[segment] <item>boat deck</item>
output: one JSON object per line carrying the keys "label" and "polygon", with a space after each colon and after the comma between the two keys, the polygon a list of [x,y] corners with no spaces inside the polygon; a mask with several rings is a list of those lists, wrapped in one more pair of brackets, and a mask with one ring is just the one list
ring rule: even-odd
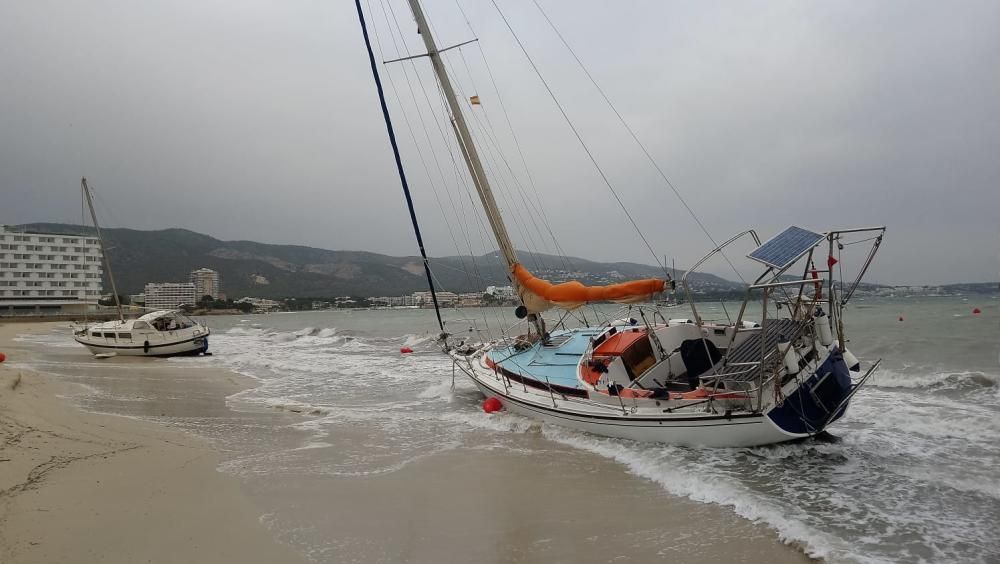
{"label": "boat deck", "polygon": [[589,347],[591,338],[599,334],[603,329],[581,329],[553,333],[547,344],[537,343],[522,351],[517,351],[512,347],[499,348],[489,351],[488,356],[497,366],[509,372],[547,384],[568,388],[584,389],[583,384],[578,377],[577,369],[580,359]]}
{"label": "boat deck", "polygon": [[725,359],[725,363],[717,373],[717,376],[733,381],[747,381],[757,377],[760,372],[759,364],[750,368],[746,363],[759,363],[763,360],[763,372],[771,371],[777,363],[781,362],[782,356],[777,352],[776,345],[782,337],[793,341],[805,330],[806,324],[801,321],[786,319],[767,319],[761,328],[763,339],[758,334],[749,338],[729,352]]}

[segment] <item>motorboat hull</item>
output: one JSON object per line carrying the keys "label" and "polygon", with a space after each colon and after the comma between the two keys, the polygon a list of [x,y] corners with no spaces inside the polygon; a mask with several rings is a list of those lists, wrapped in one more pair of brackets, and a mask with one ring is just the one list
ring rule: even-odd
{"label": "motorboat hull", "polygon": [[74,328],[74,339],[96,355],[165,357],[203,354],[208,352],[210,329],[190,319],[178,311],[158,310],[135,319],[114,321],[93,325]]}
{"label": "motorboat hull", "polygon": [[155,357],[192,356],[207,352],[209,335],[207,332],[200,335],[174,341],[133,343],[105,342],[95,342],[75,337],[76,341],[84,346],[94,354],[114,353],[118,356],[140,356]]}

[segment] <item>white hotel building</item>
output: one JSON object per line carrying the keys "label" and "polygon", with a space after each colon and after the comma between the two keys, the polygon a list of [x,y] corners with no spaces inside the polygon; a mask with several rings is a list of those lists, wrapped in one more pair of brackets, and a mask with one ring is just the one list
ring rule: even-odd
{"label": "white hotel building", "polygon": [[0,316],[50,314],[78,314],[95,305],[101,296],[103,267],[100,245],[96,237],[13,231],[9,226],[0,226]]}
{"label": "white hotel building", "polygon": [[145,308],[149,310],[171,310],[176,309],[183,305],[194,305],[197,301],[195,285],[191,283],[146,283],[145,288]]}

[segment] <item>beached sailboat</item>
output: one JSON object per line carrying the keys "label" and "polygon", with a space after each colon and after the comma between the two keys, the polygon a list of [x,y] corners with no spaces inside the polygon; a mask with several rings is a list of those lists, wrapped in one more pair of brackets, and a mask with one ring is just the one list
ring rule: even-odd
{"label": "beached sailboat", "polygon": [[100,245],[118,316],[117,320],[101,323],[86,323],[73,329],[74,339],[93,353],[102,357],[115,355],[132,356],[151,356],[160,357],[205,354],[208,348],[209,329],[177,310],[160,310],[147,313],[136,319],[126,319],[118,294],[106,246],[98,223],[91,193],[85,177],[81,181],[82,196],[88,207]]}
{"label": "beached sailboat", "polygon": [[[575,281],[554,284],[534,276],[518,258],[440,53],[418,0],[408,0],[427,53],[408,58],[428,56],[445,100],[458,143],[512,283],[520,299],[517,316],[525,321],[524,332],[486,340],[449,336],[439,315],[444,346],[456,369],[467,375],[487,397],[516,413],[595,434],[643,441],[726,447],[770,444],[816,436],[844,415],[851,399],[878,368],[878,361],[861,375],[859,361],[848,351],[844,320],[845,306],[870,265],[881,242],[885,227],[815,231],[793,226],[762,243],[756,231],[749,229],[718,245],[681,277],[680,286],[691,309],[691,318],[671,321],[650,306],[632,306],[627,316],[597,325],[547,330],[542,314],[551,309],[571,310],[595,302],[648,303],[677,287],[669,277],[590,287]],[[719,324],[702,319],[688,281],[693,271],[734,243],[749,238],[757,248],[746,256],[762,266],[762,272],[747,288],[737,319]],[[355,0],[390,139],[433,296],[434,287],[360,3]],[[846,290],[834,282],[834,268],[845,238],[864,236],[872,245],[855,282]],[[748,308],[760,300],[763,317],[757,321],[744,320]],[[789,275],[798,266],[802,276]],[[813,266],[826,261],[826,270]]]}

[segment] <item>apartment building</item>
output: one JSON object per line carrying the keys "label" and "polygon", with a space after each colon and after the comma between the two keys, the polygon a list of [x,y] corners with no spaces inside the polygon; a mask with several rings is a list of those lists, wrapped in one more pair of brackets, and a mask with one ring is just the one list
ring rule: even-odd
{"label": "apartment building", "polygon": [[207,268],[201,268],[190,273],[190,281],[195,287],[195,294],[199,300],[206,295],[210,296],[214,299],[219,299],[220,295],[220,289],[219,276],[218,272]]}
{"label": "apartment building", "polygon": [[145,288],[145,308],[153,310],[169,310],[176,309],[183,305],[194,305],[197,300],[195,284],[190,283],[146,283]]}
{"label": "apartment building", "polygon": [[34,232],[22,232],[5,225],[0,227],[0,316],[52,314],[79,314],[96,305],[102,291],[103,259],[99,242],[96,237]]}

